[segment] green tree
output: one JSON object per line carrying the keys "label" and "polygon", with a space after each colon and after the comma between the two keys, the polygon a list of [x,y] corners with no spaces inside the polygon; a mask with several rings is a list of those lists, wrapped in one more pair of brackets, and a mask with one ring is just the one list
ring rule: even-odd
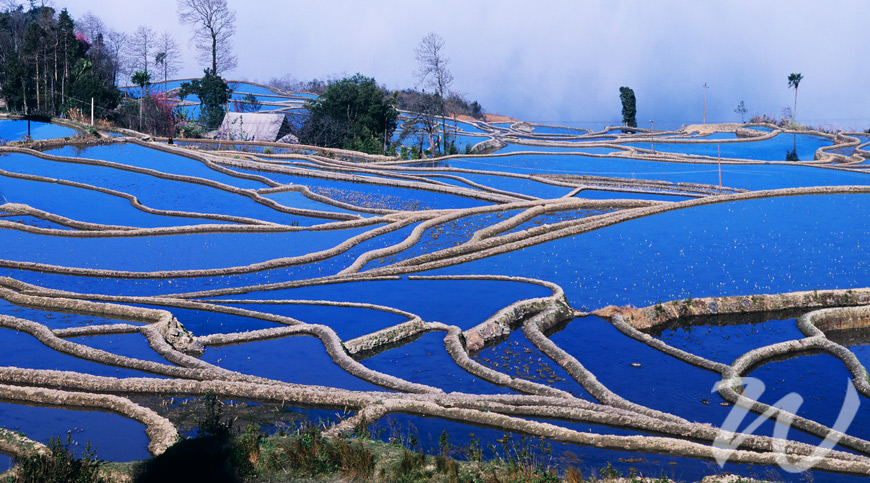
{"label": "green tree", "polygon": [[799,85],[803,78],[802,73],[791,73],[788,77],[788,87],[791,88],[793,87],[795,91],[795,95],[793,115],[792,119],[794,123],[796,117],[796,113],[797,93]]}
{"label": "green tree", "polygon": [[377,85],[374,79],[357,74],[352,77],[343,79],[331,84],[324,93],[315,100],[307,101],[306,105],[309,115],[300,132],[300,137],[305,143],[356,150],[373,154],[384,153],[386,144],[397,126],[398,112],[395,107],[395,98]]}
{"label": "green tree", "polygon": [[28,108],[33,105],[33,91],[29,85],[31,81],[32,74],[27,65],[21,62],[17,53],[13,52],[8,55],[0,77],[2,84],[0,84],[0,92],[7,103],[9,109],[11,110],[27,112]]}
{"label": "green tree", "polygon": [[630,127],[637,127],[636,114],[637,113],[636,106],[636,98],[633,90],[628,87],[620,87],[619,91],[620,93],[620,98],[622,105],[623,124]]}
{"label": "green tree", "polygon": [[65,109],[76,107],[84,111],[90,107],[90,100],[93,99],[97,113],[103,114],[116,107],[120,100],[120,91],[108,84],[107,80],[100,75],[94,63],[85,58],[81,58],[71,70],[69,84],[67,88],[68,94]]}
{"label": "green tree", "polygon": [[[12,109],[38,110],[46,114],[55,115],[71,107],[90,107],[90,97],[97,99],[113,95],[107,91],[114,88],[111,75],[113,68],[103,41],[101,22],[91,15],[86,29],[80,29],[65,8],[57,12],[52,8],[43,5],[47,2],[30,2],[29,11],[19,5],[0,14],[0,93]],[[82,82],[74,94],[71,88],[76,76]],[[90,63],[81,64],[82,60]]]}
{"label": "green tree", "polygon": [[58,41],[62,54],[58,55],[58,60],[62,63],[61,96],[62,100],[66,102],[67,89],[67,85],[72,69],[77,59],[81,57],[84,53],[81,45],[75,36],[74,30],[75,25],[67,10],[63,9],[58,18]]}
{"label": "green tree", "polygon": [[191,94],[197,95],[200,99],[200,121],[209,129],[214,129],[218,127],[223,120],[225,113],[225,106],[229,100],[232,91],[228,86],[224,79],[217,75],[210,69],[206,69],[202,78],[181,84],[181,92],[180,96],[185,97]]}
{"label": "green tree", "polygon": [[36,21],[28,23],[24,35],[24,42],[21,48],[21,57],[24,62],[33,67],[32,71],[35,78],[34,88],[36,103],[36,110],[41,112],[44,98],[40,93],[45,74],[45,68],[43,64],[45,60],[43,49],[46,38],[45,32]]}

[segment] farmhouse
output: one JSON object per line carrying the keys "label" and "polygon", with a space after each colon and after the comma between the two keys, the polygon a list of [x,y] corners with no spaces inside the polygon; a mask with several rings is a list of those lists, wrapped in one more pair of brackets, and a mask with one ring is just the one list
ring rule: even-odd
{"label": "farmhouse", "polygon": [[278,113],[249,113],[227,112],[219,128],[216,138],[221,139],[239,141],[277,142],[299,144],[298,138],[290,133],[290,125],[285,116]]}

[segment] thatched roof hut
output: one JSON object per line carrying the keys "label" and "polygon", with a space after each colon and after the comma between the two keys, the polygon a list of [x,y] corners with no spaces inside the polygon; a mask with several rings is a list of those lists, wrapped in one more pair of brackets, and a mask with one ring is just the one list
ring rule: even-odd
{"label": "thatched roof hut", "polygon": [[281,142],[285,143],[298,144],[298,138],[290,133],[291,127],[285,116],[278,113],[263,113],[259,112],[249,113],[227,112],[216,136],[218,139],[242,141]]}

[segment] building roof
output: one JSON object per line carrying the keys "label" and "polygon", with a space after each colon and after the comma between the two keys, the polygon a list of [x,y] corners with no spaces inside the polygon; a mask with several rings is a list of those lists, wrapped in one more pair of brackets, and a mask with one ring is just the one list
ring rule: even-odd
{"label": "building roof", "polygon": [[226,140],[245,141],[278,142],[298,143],[298,139],[290,133],[290,125],[285,116],[277,113],[249,113],[227,112],[221,125],[218,130],[217,138]]}

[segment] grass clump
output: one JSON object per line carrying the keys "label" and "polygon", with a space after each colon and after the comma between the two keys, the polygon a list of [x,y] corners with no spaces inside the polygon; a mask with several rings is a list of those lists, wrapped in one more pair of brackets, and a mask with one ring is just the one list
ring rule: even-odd
{"label": "grass clump", "polygon": [[497,458],[504,468],[498,480],[505,482],[544,483],[557,482],[561,481],[552,460],[552,445],[544,440],[538,440],[538,444],[534,445],[534,439],[522,435],[518,441],[510,434],[504,434],[499,441],[505,455]]}
{"label": "grass clump", "polygon": [[27,483],[31,482],[50,483],[63,483],[67,482],[86,483],[102,483],[106,481],[99,474],[101,462],[96,459],[96,452],[89,442],[82,452],[81,458],[76,458],[70,448],[71,444],[71,433],[68,432],[65,442],[59,437],[51,438],[48,445],[48,453],[38,453],[15,459],[16,467],[15,474],[9,477],[7,483]]}
{"label": "grass clump", "polygon": [[392,474],[392,478],[387,478],[387,474],[382,474],[383,479],[390,479],[398,483],[409,483],[422,480],[427,480],[432,476],[433,472],[427,468],[426,459],[426,455],[422,453],[418,453],[404,450],[401,458],[394,468]]}
{"label": "grass clump", "polygon": [[266,460],[262,463],[267,471],[282,471],[288,475],[313,477],[337,473],[350,480],[364,480],[370,478],[374,472],[375,465],[374,456],[361,442],[347,439],[326,439],[317,428],[305,428],[292,435],[272,442]]}

